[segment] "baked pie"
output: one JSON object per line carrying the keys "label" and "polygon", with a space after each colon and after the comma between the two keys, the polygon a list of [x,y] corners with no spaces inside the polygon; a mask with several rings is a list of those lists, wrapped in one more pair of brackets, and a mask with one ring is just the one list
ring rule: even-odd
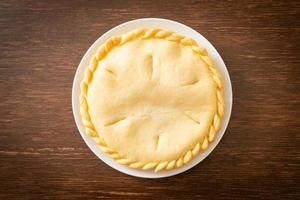
{"label": "baked pie", "polygon": [[199,47],[195,41],[191,39],[173,32],[159,29],[149,29],[141,28],[109,39],[99,47],[98,52],[93,57],[86,71],[80,86],[80,109],[83,123],[87,132],[103,151],[120,163],[132,168],[157,171],[177,168],[187,163],[200,152],[206,149],[214,139],[217,130],[219,129],[224,107],[221,78],[204,48]]}

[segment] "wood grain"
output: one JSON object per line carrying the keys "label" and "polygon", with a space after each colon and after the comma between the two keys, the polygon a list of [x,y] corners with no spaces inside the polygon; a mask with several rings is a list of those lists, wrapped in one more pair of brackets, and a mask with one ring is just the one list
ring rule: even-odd
{"label": "wood grain", "polygon": [[[299,151],[300,139],[299,135],[300,129],[300,5],[298,1],[125,1],[13,1],[1,0],[0,5],[0,141],[0,199],[184,199],[300,199],[300,156]],[[194,168],[182,174],[168,178],[156,180],[149,180],[127,176],[114,170],[99,160],[87,147],[80,136],[74,122],[71,106],[71,90],[74,74],[80,60],[87,49],[99,36],[109,29],[125,21],[145,17],[158,17],[176,20],[194,28],[210,40],[221,54],[227,65],[232,80],[234,99],[232,117],[224,138],[211,155]]]}

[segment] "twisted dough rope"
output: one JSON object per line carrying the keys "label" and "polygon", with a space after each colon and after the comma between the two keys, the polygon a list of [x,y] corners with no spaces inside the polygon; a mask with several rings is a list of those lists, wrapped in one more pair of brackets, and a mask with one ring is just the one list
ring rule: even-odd
{"label": "twisted dough rope", "polygon": [[[166,31],[158,29],[142,29],[137,29],[122,35],[110,38],[102,45],[101,45],[96,54],[92,59],[88,67],[85,72],[85,76],[81,82],[80,89],[81,92],[80,97],[80,112],[82,117],[82,121],[85,127],[86,132],[90,135],[93,140],[99,145],[101,149],[111,157],[120,163],[128,166],[132,168],[137,168],[145,170],[154,169],[155,173],[161,170],[169,170],[180,167],[184,164],[186,164],[202,150],[207,149],[209,143],[213,141],[217,130],[220,128],[220,122],[223,115],[224,109],[223,90],[223,86],[221,82],[219,73],[217,71],[213,66],[211,59],[209,58],[205,49],[199,47],[195,41],[170,31]],[[88,104],[86,98],[89,85],[92,79],[93,74],[98,66],[98,62],[104,58],[113,47],[114,47],[138,38],[147,39],[154,38],[163,39],[174,42],[177,42],[185,46],[190,46],[195,53],[199,54],[200,58],[207,64],[217,88],[216,97],[217,95],[217,113],[215,113],[213,120],[208,132],[203,140],[198,142],[192,149],[188,151],[182,156],[175,160],[158,162],[150,162],[150,163],[134,161],[123,157],[116,151],[107,146],[103,138],[98,135],[92,122],[88,110]]]}

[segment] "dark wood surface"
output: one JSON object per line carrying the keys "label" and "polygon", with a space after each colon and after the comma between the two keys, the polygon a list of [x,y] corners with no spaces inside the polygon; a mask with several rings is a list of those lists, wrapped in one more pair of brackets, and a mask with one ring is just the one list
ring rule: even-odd
{"label": "dark wood surface", "polygon": [[[0,199],[140,199],[300,199],[300,136],[300,54],[300,1],[123,1],[12,1],[0,0],[0,181]],[[99,36],[111,28],[126,21],[146,17],[158,17],[176,20],[194,28],[210,40],[221,54],[229,71],[233,87],[234,100],[231,120],[223,139],[211,155],[194,168],[182,174],[169,178],[153,180],[132,177],[114,170],[99,160],[88,148],[79,134],[73,118],[71,104],[71,89],[75,71],[84,53]]]}

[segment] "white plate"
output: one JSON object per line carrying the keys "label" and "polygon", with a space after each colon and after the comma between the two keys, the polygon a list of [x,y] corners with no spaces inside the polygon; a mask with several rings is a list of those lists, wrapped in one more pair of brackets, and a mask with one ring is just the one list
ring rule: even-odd
{"label": "white plate", "polygon": [[[196,31],[189,27],[180,23],[170,20],[155,18],[145,18],[143,19],[139,19],[127,22],[115,27],[104,34],[98,39],[94,43],[88,50],[83,57],[79,65],[74,78],[72,94],[72,105],[74,117],[81,136],[92,151],[104,162],[113,168],[121,172],[134,176],[148,178],[159,178],[171,176],[181,173],[195,166],[196,165],[209,155],[219,142],[223,135],[230,119],[232,104],[232,89],[229,75],[225,65],[221,57],[212,44]],[[96,49],[107,39],[113,36],[121,34],[136,28],[141,28],[139,27],[150,28],[156,27],[176,32],[194,39],[203,47],[207,49],[209,56],[213,59],[215,66],[219,71],[223,77],[225,104],[224,116],[223,118],[221,127],[217,134],[215,139],[208,147],[205,151],[199,154],[187,164],[179,168],[172,170],[159,172],[155,173],[151,171],[145,171],[136,169],[132,169],[118,163],[103,152],[101,150],[97,145],[86,133],[81,120],[79,106],[80,81],[82,80],[84,69],[88,66],[90,58],[96,53]]]}

